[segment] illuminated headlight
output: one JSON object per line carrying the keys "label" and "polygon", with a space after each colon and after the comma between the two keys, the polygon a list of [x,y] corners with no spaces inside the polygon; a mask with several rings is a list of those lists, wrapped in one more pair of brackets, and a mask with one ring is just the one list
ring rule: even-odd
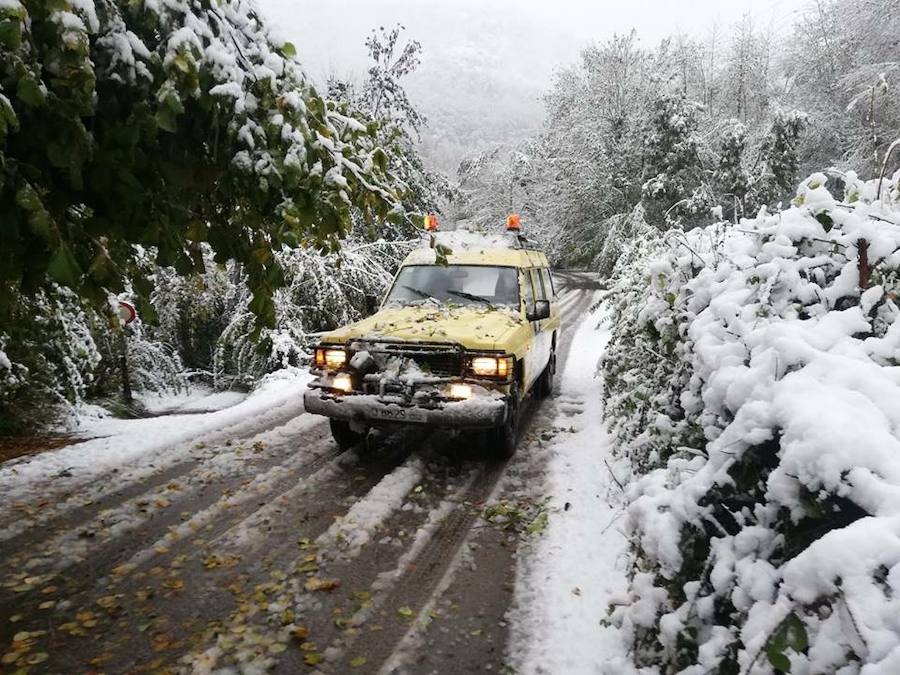
{"label": "illuminated headlight", "polygon": [[512,369],[512,357],[507,356],[499,357],[482,357],[475,357],[471,360],[470,367],[471,372],[476,376],[506,379],[509,375]]}
{"label": "illuminated headlight", "polygon": [[341,349],[317,348],[315,355],[315,362],[317,367],[322,368],[326,368],[330,370],[337,370],[345,366],[347,360],[347,356],[345,350]]}
{"label": "illuminated headlight", "polygon": [[352,378],[349,373],[339,373],[332,379],[332,387],[349,393],[353,388]]}
{"label": "illuminated headlight", "polygon": [[453,383],[450,387],[449,397],[453,399],[467,399],[471,397],[472,393],[471,387],[465,384]]}

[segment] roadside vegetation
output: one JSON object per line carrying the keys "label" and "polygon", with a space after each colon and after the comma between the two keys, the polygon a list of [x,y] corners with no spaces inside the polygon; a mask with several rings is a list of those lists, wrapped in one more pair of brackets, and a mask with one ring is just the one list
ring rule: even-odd
{"label": "roadside vegetation", "polygon": [[[358,88],[332,81],[324,97],[307,81],[291,44],[273,35],[251,2],[196,3],[34,2],[11,0],[0,5],[0,222],[3,246],[0,252],[0,433],[43,426],[84,399],[117,396],[126,370],[132,390],[176,391],[199,379],[216,387],[251,386],[266,372],[305,361],[306,334],[359,318],[369,296],[382,293],[421,213],[438,209],[446,184],[425,170],[414,140],[424,120],[409,104],[399,80],[416,67],[419,44],[403,40],[399,29],[375,32],[366,43],[373,61],[367,78]],[[125,329],[115,315],[119,299],[135,303],[140,320]]]}

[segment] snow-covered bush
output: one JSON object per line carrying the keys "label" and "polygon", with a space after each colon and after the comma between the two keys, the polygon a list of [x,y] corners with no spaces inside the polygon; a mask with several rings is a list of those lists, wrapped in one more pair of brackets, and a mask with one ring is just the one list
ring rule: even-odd
{"label": "snow-covered bush", "polygon": [[622,259],[613,296],[613,340],[604,365],[611,430],[637,470],[628,491],[627,527],[635,550],[629,599],[611,613],[632,639],[636,664],[685,673],[900,673],[900,368],[900,306],[900,208],[897,179],[864,183],[850,173],[842,177],[846,192],[839,201],[825,188],[826,176],[817,173],[802,183],[790,208],[771,215],[762,210],[755,219],[646,238]]}
{"label": "snow-covered bush", "polygon": [[211,372],[216,342],[228,323],[230,310],[234,309],[235,303],[228,304],[235,288],[242,285],[243,281],[239,265],[232,263],[220,264],[215,261],[212,250],[204,245],[202,249],[205,269],[202,274],[187,276],[180,275],[170,268],[156,268],[154,276],[154,288],[151,298],[150,307],[155,319],[155,325],[143,327],[147,333],[173,346],[177,351],[186,368],[192,371]]}
{"label": "snow-covered bush", "polygon": [[[30,296],[16,295],[11,299],[13,320],[9,321],[0,338],[0,433],[18,432],[55,422],[78,404],[91,397],[116,395],[121,389],[121,335],[113,326],[110,316],[102,315],[69,288],[57,286]],[[126,350],[131,387],[136,390],[172,391],[183,386],[183,368],[176,350],[156,338],[138,321],[125,329]]]}
{"label": "snow-covered bush", "polygon": [[55,407],[79,402],[95,384],[94,372],[102,356],[93,336],[97,317],[70,289],[55,287],[27,298],[19,296],[11,300],[13,317],[0,336],[0,349],[5,355],[0,373],[0,432],[11,432],[49,421]]}

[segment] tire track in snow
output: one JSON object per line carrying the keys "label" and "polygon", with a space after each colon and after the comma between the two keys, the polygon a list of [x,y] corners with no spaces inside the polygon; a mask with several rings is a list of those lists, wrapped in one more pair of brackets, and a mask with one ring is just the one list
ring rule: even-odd
{"label": "tire track in snow", "polygon": [[[282,434],[296,433],[295,424],[311,425],[322,420],[304,416],[301,402],[288,400],[274,409],[287,408],[272,419],[267,415],[266,424],[260,430],[257,418],[241,420],[214,432],[201,434],[188,440],[183,440],[166,449],[162,442],[158,451],[149,450],[124,470],[118,467],[103,471],[93,476],[68,478],[57,476],[45,482],[37,481],[28,489],[30,493],[0,504],[0,520],[0,542],[12,539],[29,528],[55,526],[70,527],[71,522],[58,522],[64,519],[77,521],[145,492],[150,488],[161,486],[214,459],[226,442],[235,445],[251,444],[258,441],[267,442],[268,438]],[[29,510],[34,503],[45,505],[35,515],[29,516]],[[257,424],[257,429],[242,437],[243,429]]]}
{"label": "tire track in snow", "polygon": [[484,502],[492,492],[505,467],[501,462],[481,467],[453,509],[449,511],[424,544],[407,559],[401,559],[401,565],[380,579],[382,587],[372,598],[372,605],[361,619],[371,618],[379,624],[377,633],[365,632],[343,636],[331,644],[329,649],[336,658],[330,665],[332,673],[350,672],[350,662],[356,654],[363,654],[367,660],[367,672],[373,672],[390,657],[410,627],[410,614],[418,616],[431,599],[443,577],[456,559],[464,540],[480,517],[480,509],[473,506]]}
{"label": "tire track in snow", "polygon": [[[253,478],[237,484],[226,482],[223,496],[221,486],[200,486],[201,494],[185,492],[182,500],[156,512],[163,517],[147,521],[125,521],[114,527],[110,535],[95,545],[79,545],[75,551],[66,551],[65,546],[79,543],[78,531],[66,532],[51,542],[40,561],[46,560],[47,566],[31,565],[27,578],[37,577],[42,580],[27,591],[10,594],[11,583],[5,582],[5,592],[0,594],[0,616],[18,614],[40,615],[39,606],[47,598],[37,593],[52,581],[65,595],[64,602],[76,603],[98,586],[106,585],[115,568],[131,573],[133,567],[145,565],[161,552],[168,553],[174,548],[177,555],[184,546],[179,540],[188,535],[203,531],[207,525],[223,528],[257,507],[253,502],[285,489],[288,485],[309,475],[336,457],[330,437],[320,427],[318,437],[313,439],[304,453],[278,457],[274,464]],[[0,627],[0,643],[14,627],[4,622]],[[193,515],[185,521],[183,515],[189,512],[178,510],[187,507],[193,509]],[[21,572],[16,577],[22,583]],[[54,556],[54,547],[60,557]]]}
{"label": "tire track in snow", "polygon": [[[243,548],[229,549],[224,536],[214,545],[207,537],[223,534],[242,521],[221,525],[221,519],[210,521],[211,529],[202,528],[191,536],[179,539],[179,544],[153,556],[155,566],[149,569],[149,562],[112,583],[100,582],[79,600],[82,608],[118,594],[126,606],[125,617],[117,628],[118,633],[131,636],[129,641],[118,644],[87,644],[74,641],[62,667],[75,668],[111,650],[118,668],[125,671],[160,658],[172,667],[181,656],[209,642],[213,635],[224,630],[236,613],[244,624],[244,609],[253,604],[254,612],[263,610],[256,600],[296,573],[295,567],[307,555],[298,549],[297,540],[303,537],[314,538],[329,530],[334,520],[366,495],[409,454],[409,448],[401,446],[379,455],[358,457],[352,452],[327,465],[311,476],[304,491],[290,488],[272,501],[260,502],[256,506],[263,510],[276,502],[279,506],[271,511],[271,519],[252,541],[232,541]],[[142,634],[140,620],[149,612],[165,619],[165,623],[186,637],[174,642],[161,655],[155,652],[154,634]],[[154,595],[148,600],[132,600],[145,595],[150,590]]]}
{"label": "tire track in snow", "polygon": [[151,523],[160,515],[164,523],[172,520],[171,516],[193,500],[204,499],[197,494],[225,484],[230,490],[239,487],[248,469],[258,475],[281,467],[285,470],[302,467],[311,449],[298,455],[291,439],[296,433],[309,432],[317,442],[324,438],[324,425],[311,417],[302,417],[289,424],[257,436],[250,449],[242,445],[224,447],[206,462],[196,464],[186,473],[181,473],[162,484],[152,481],[148,489],[130,498],[118,502],[102,501],[83,511],[72,514],[50,527],[41,528],[39,536],[34,538],[36,527],[20,530],[4,542],[0,540],[0,553],[8,551],[4,567],[15,570],[24,569],[36,574],[41,568],[59,571],[93,553],[96,549],[149,523],[151,527],[159,528],[160,522]]}

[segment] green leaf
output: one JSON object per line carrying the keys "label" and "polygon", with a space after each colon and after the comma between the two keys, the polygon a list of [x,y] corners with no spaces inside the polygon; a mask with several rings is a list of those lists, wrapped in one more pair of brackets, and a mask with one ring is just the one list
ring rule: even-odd
{"label": "green leaf", "polygon": [[76,289],[80,283],[83,273],[71,250],[66,242],[62,241],[57,248],[47,268],[47,272],[51,279],[63,285],[68,286]]}
{"label": "green leaf", "polygon": [[173,60],[173,62],[177,69],[186,74],[191,72],[191,60],[184,53],[178,53]]}
{"label": "green leaf", "polygon": [[297,52],[295,46],[290,42],[286,42],[281,46],[281,51],[282,55],[286,58],[294,58]]}
{"label": "green leaf", "polygon": [[826,232],[830,232],[834,224],[833,220],[827,212],[821,212],[815,216],[816,220],[821,224]]}
{"label": "green leaf", "polygon": [[195,219],[190,222],[186,230],[186,237],[188,240],[197,242],[206,241],[208,234],[206,223],[199,219]]}
{"label": "green leaf", "polygon": [[790,673],[790,660],[783,653],[770,651],[766,653],[769,661],[773,667],[786,673]]}
{"label": "green leaf", "polygon": [[36,80],[29,76],[20,78],[17,85],[17,98],[26,104],[32,107],[40,107],[44,105],[45,101],[45,94]]}
{"label": "green leaf", "polygon": [[367,660],[364,656],[357,656],[350,661],[350,666],[354,668],[360,667],[366,664]]}
{"label": "green leaf", "polygon": [[177,130],[176,114],[166,107],[161,107],[157,110],[156,117],[156,121],[159,128],[170,133],[175,133]]}
{"label": "green leaf", "polygon": [[55,230],[53,219],[47,211],[39,195],[30,184],[26,184],[16,192],[16,203],[28,213],[27,219],[32,232],[47,242],[52,244],[58,235]]}
{"label": "green leaf", "polygon": [[249,308],[257,317],[259,325],[266,327],[274,327],[275,323],[275,308],[270,289],[260,289],[253,292],[253,297],[249,304]]}
{"label": "green leaf", "polygon": [[5,97],[0,97],[0,134],[4,134],[8,128],[18,129],[18,119],[13,108]]}
{"label": "green leaf", "polygon": [[13,19],[0,20],[0,46],[12,51],[18,50],[21,45],[21,38],[22,34],[20,21]]}

